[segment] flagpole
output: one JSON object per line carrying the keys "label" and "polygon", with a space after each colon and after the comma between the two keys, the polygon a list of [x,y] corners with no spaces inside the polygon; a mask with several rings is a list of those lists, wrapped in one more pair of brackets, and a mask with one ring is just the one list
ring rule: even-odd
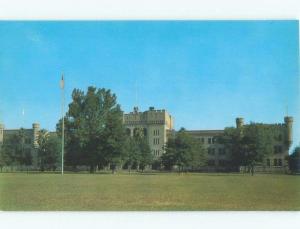
{"label": "flagpole", "polygon": [[61,83],[60,87],[61,85],[61,98],[62,100],[61,105],[61,109],[62,125],[62,140],[61,157],[61,173],[63,176],[64,172],[64,99],[65,101],[64,94],[64,76],[62,75]]}

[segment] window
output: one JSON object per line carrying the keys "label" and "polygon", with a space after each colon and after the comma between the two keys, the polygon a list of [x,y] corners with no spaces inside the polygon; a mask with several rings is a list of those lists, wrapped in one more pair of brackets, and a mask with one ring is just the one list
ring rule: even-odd
{"label": "window", "polygon": [[273,165],[275,166],[279,165],[277,163],[277,159],[274,159],[274,161]]}
{"label": "window", "polygon": [[214,145],[217,141],[217,138],[215,137],[212,138],[212,142]]}
{"label": "window", "polygon": [[153,141],[154,146],[155,145],[159,145],[159,138],[154,138]]}
{"label": "window", "polygon": [[208,138],[208,144],[212,144],[212,138]]}
{"label": "window", "polygon": [[126,128],[126,132],[127,136],[130,136],[131,134],[131,130],[128,128]]}
{"label": "window", "polygon": [[153,154],[156,156],[159,156],[160,154],[160,150],[153,150]]}
{"label": "window", "polygon": [[204,143],[205,142],[203,137],[202,139],[201,137],[201,143]]}
{"label": "window", "polygon": [[278,146],[274,146],[274,152],[275,154],[282,153],[282,146],[280,145],[276,145]]}
{"label": "window", "polygon": [[159,129],[155,129],[157,130],[153,130],[153,135],[155,136],[159,136]]}
{"label": "window", "polygon": [[211,155],[215,155],[215,149],[213,148],[208,148],[208,154]]}
{"label": "window", "polygon": [[222,166],[226,166],[227,165],[227,161],[225,160],[219,160],[219,165]]}
{"label": "window", "polygon": [[278,159],[278,166],[282,166],[282,159]]}
{"label": "window", "polygon": [[219,155],[225,155],[226,151],[225,153],[225,148],[219,148]]}
{"label": "window", "polygon": [[210,166],[214,166],[215,164],[215,160],[208,160],[208,165]]}

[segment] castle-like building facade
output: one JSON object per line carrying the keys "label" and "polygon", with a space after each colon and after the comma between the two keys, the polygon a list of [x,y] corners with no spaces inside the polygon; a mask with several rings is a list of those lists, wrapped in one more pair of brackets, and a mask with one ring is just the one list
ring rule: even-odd
{"label": "castle-like building facade", "polygon": [[[159,158],[165,152],[164,148],[169,136],[175,133],[173,125],[174,119],[166,110],[155,110],[154,107],[150,107],[148,111],[140,112],[136,106],[133,111],[124,115],[123,119],[125,127],[130,135],[133,136],[135,130],[140,128],[144,129],[144,132],[152,152],[155,158]],[[262,166],[257,166],[255,170],[264,172],[279,171],[279,172],[286,171],[288,168],[285,158],[289,153],[289,149],[292,143],[292,130],[293,118],[288,116],[284,118],[284,123],[274,124],[264,124],[269,125],[277,129],[278,135],[275,141],[273,154],[264,162]],[[208,165],[204,169],[208,171],[227,171],[230,158],[230,152],[226,151],[225,146],[217,142],[217,137],[224,135],[224,130],[186,130],[187,133],[202,143],[208,154]],[[243,118],[236,118],[236,128],[243,128],[245,125]]]}
{"label": "castle-like building facade", "polygon": [[[142,129],[145,137],[146,137],[154,158],[158,159],[165,151],[164,146],[166,145],[168,138],[176,132],[174,129],[174,119],[165,109],[157,110],[152,107],[142,113],[136,106],[132,112],[123,114],[123,120],[124,126],[128,135],[133,136],[136,131]],[[278,133],[274,146],[274,152],[262,165],[255,169],[263,172],[274,171],[285,171],[288,169],[285,158],[289,154],[289,149],[292,143],[292,132],[293,118],[288,116],[284,118],[284,123],[274,124],[264,124],[266,125],[270,125],[276,128]],[[202,143],[208,153],[208,162],[205,170],[210,171],[225,171],[228,167],[228,162],[230,159],[230,152],[226,152],[225,146],[217,142],[217,137],[224,135],[224,130],[186,130],[187,133]],[[33,158],[33,167],[37,167],[37,158],[38,134],[41,126],[37,123],[33,123],[32,129],[24,129],[25,136],[25,150],[30,151]],[[8,136],[14,134],[18,133],[19,129],[5,129],[4,125],[0,124],[0,147]],[[243,118],[236,118],[236,128],[242,128],[246,125]]]}
{"label": "castle-like building facade", "polygon": [[[25,137],[24,146],[24,151],[30,152],[32,156],[32,166],[33,168],[37,168],[38,161],[37,160],[38,137],[40,129],[40,125],[38,123],[34,123],[33,122],[32,127],[33,128],[23,129],[24,139]],[[20,129],[5,129],[4,125],[0,123],[0,147],[6,140],[9,136],[14,135],[19,133]]]}

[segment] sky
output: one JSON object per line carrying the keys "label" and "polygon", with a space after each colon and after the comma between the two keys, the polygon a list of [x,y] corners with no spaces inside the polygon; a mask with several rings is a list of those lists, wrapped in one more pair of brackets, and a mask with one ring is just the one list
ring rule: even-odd
{"label": "sky", "polygon": [[61,97],[59,83],[62,72],[65,76],[65,91],[67,104],[71,103],[71,93],[74,88],[86,90],[88,86],[111,89],[116,95],[123,111],[128,112],[132,111],[134,106],[138,106],[141,111],[147,110],[150,106],[160,109],[165,109],[173,116],[176,130],[183,126],[187,129],[222,129],[228,126],[235,126],[235,117],[243,117],[246,122],[282,123],[285,115],[294,116],[294,143],[300,143],[300,124],[299,41],[298,21],[293,20],[281,21],[265,21],[25,21],[0,21],[0,122],[4,123],[7,129],[24,127],[29,129],[34,122],[40,123],[42,128],[53,130],[61,114]]}

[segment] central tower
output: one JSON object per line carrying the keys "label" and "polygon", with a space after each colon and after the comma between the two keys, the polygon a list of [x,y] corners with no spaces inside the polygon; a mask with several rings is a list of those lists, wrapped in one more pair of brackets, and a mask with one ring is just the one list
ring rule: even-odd
{"label": "central tower", "polygon": [[164,152],[164,145],[166,144],[167,140],[168,131],[173,130],[173,119],[166,110],[157,110],[153,107],[149,107],[149,110],[142,112],[141,113],[136,106],[133,111],[127,114],[124,114],[123,118],[123,122],[127,132],[130,137],[134,135],[136,129],[143,129],[144,136],[146,137],[151,150],[154,156],[157,157],[161,156]]}

